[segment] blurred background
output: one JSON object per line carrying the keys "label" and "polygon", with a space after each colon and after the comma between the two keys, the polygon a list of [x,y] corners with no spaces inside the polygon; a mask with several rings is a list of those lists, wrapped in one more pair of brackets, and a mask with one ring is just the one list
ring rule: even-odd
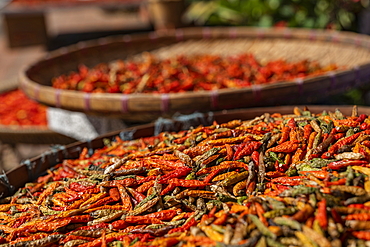
{"label": "blurred background", "polygon": [[[178,27],[229,26],[278,27],[321,29],[332,29],[342,31],[348,31],[370,35],[370,13],[369,0],[216,0],[68,0],[0,0],[0,92],[5,92],[17,87],[19,71],[37,59],[43,57],[48,52],[82,41],[117,35],[155,31],[164,31]],[[50,145],[38,144],[36,139],[33,144],[10,143],[2,139],[0,134],[0,150],[1,166],[4,170],[8,170],[17,165],[21,161],[41,153],[48,149]],[[345,104],[370,105],[369,86],[364,86],[341,95],[329,98],[317,104]],[[2,106],[0,101],[0,110]]]}
{"label": "blurred background", "polygon": [[[17,87],[18,83],[18,74],[21,69],[44,56],[47,52],[82,41],[109,36],[130,33],[154,31],[145,13],[140,12],[140,3],[125,3],[121,5],[95,2],[91,4],[84,2],[80,5],[70,1],[27,1],[23,3],[15,1],[0,0],[1,17],[0,22],[0,92],[7,92]],[[0,127],[0,169],[9,170],[15,167],[23,160],[39,155],[50,148],[50,144],[44,144],[43,138],[48,136],[36,135],[27,141],[28,135],[38,132],[31,129],[24,132],[22,140],[22,133],[12,129],[8,130],[5,125],[5,129]],[[5,107],[5,103],[0,101],[0,110]],[[75,139],[68,139],[65,141],[70,142]]]}

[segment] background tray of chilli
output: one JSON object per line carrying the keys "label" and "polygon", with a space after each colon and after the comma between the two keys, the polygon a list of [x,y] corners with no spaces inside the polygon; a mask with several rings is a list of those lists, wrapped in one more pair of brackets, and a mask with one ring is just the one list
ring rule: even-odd
{"label": "background tray of chilli", "polygon": [[[174,121],[173,119],[169,124],[158,129],[158,125],[151,123],[128,128],[106,134],[88,142],[77,142],[64,146],[57,146],[49,151],[31,159],[25,161],[17,167],[9,171],[5,174],[0,175],[0,197],[5,197],[14,193],[17,189],[22,187],[28,182],[33,181],[46,172],[50,168],[60,163],[66,159],[77,159],[85,146],[91,152],[97,149],[104,147],[104,139],[114,140],[116,136],[120,136],[123,140],[130,140],[153,136],[155,132],[170,131],[178,131],[189,128],[188,122]],[[294,106],[279,106],[277,107],[266,107],[228,110],[220,112],[203,114],[203,117],[193,119],[192,126],[203,125],[210,125],[215,121],[222,123],[237,119],[244,120],[252,119],[267,113],[293,114]],[[313,113],[318,114],[324,111],[333,112],[338,109],[345,115],[350,116],[354,107],[341,105],[333,106],[326,106],[308,105],[307,108]],[[370,107],[358,107],[358,113],[370,115]],[[302,110],[306,106],[297,106]]]}
{"label": "background tray of chilli", "polygon": [[[223,28],[186,28],[163,34],[158,32],[111,37],[90,41],[82,42],[75,45],[59,49],[49,54],[45,58],[33,63],[20,72],[20,86],[29,97],[47,105],[74,111],[80,111],[91,114],[106,114],[128,120],[146,122],[156,119],[160,116],[170,116],[176,112],[187,114],[196,110],[205,112],[211,110],[215,111],[219,110],[252,107],[314,103],[331,95],[340,93],[367,82],[370,77],[370,37],[354,33],[323,30],[291,29],[278,28],[268,29],[244,27]],[[333,63],[346,68],[319,76],[294,81],[259,85],[237,89],[224,89],[212,91],[159,94],[130,94],[88,93],[66,90],[57,90],[51,87],[51,79],[55,76],[75,71],[80,63],[91,67],[99,63],[104,63],[133,56],[139,54],[144,51],[150,51],[163,58],[180,54],[193,54],[198,53],[231,55],[241,53],[253,53],[257,59],[267,61],[280,58],[292,61],[306,59],[319,61],[323,66]]]}
{"label": "background tray of chilli", "polygon": [[[0,142],[10,144],[24,143],[25,144],[67,144],[77,141],[74,139],[59,133],[53,131],[49,129],[45,126],[18,126],[14,125],[10,126],[0,124]],[[17,83],[10,83],[6,82],[1,84],[0,89],[0,94],[8,92],[17,89],[18,87]]]}

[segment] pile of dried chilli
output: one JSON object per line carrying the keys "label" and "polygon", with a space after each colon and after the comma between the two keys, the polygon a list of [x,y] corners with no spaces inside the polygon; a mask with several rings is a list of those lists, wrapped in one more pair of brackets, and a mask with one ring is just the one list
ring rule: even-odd
{"label": "pile of dried chilli", "polygon": [[18,89],[7,92],[0,95],[0,125],[30,126],[47,126],[47,121],[46,106],[40,104],[30,99],[29,99],[21,90]]}
{"label": "pile of dried chilli", "polygon": [[365,246],[370,239],[370,117],[364,114],[358,115],[355,106],[351,117],[345,117],[339,110],[315,115],[308,111],[295,108],[292,115],[266,114],[249,121],[236,120],[206,127],[202,126],[175,133],[162,133],[157,136],[122,142],[118,137],[113,141],[106,140],[105,146],[91,154],[85,148],[76,160],[65,160],[35,182],[27,184],[12,196],[2,199],[0,207],[0,246],[206,246]]}
{"label": "pile of dried chilli", "polygon": [[190,91],[204,91],[228,88],[238,88],[249,87],[256,84],[264,84],[277,83],[310,76],[318,76],[330,71],[338,69],[337,65],[331,64],[324,67],[320,66],[318,62],[305,60],[294,62],[289,62],[282,60],[270,61],[264,64],[260,62],[251,54],[243,54],[235,56],[224,57],[217,55],[196,55],[188,56],[182,55],[162,60],[149,53],[143,53],[143,60],[131,60],[125,61],[119,60],[110,64],[102,63],[90,69],[83,65],[79,66],[78,72],[72,72],[67,75],[62,75],[52,79],[52,87],[60,89],[97,93],[122,93],[126,94],[139,93],[176,93]]}

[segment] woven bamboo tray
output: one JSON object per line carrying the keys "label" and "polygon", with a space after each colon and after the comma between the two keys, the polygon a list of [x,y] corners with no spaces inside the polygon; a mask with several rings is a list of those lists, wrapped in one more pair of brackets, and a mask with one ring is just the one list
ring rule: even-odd
{"label": "woven bamboo tray", "polygon": [[[58,133],[51,130],[46,127],[40,126],[10,126],[0,125],[0,142],[10,144],[24,143],[25,144],[68,144],[76,141],[76,140],[67,136]],[[0,93],[2,93],[17,89],[17,83],[3,83],[0,88]]]}
{"label": "woven bamboo tray", "polygon": [[[121,131],[117,131],[106,134],[88,142],[77,142],[64,146],[56,146],[49,151],[34,158],[25,161],[17,167],[0,176],[0,198],[12,194],[26,183],[34,180],[46,172],[45,171],[66,159],[77,159],[84,147],[88,148],[89,152],[104,147],[104,139],[114,140],[116,135],[125,140],[129,140],[152,136],[156,133],[164,131],[178,131],[184,129],[189,129],[188,121],[177,121],[171,120],[164,124],[154,124],[152,123],[128,128]],[[210,125],[214,120],[221,124],[222,123],[237,119],[244,120],[252,119],[265,113],[271,113],[293,114],[293,106],[279,106],[277,107],[265,107],[245,109],[231,110],[220,112],[203,114],[203,117],[194,118],[192,122],[192,126],[196,126],[201,124],[206,125]],[[308,108],[312,113],[322,113],[324,110],[333,112],[338,108],[344,115],[351,115],[353,106],[321,106],[309,105]],[[359,114],[370,114],[370,107],[358,107]],[[299,106],[302,110],[305,106]]]}
{"label": "woven bamboo tray", "polygon": [[[275,105],[304,104],[310,104],[334,94],[343,92],[367,82],[370,77],[370,37],[353,33],[324,30],[284,29],[266,29],[242,27],[236,28],[191,28],[179,29],[171,33],[161,33],[155,32],[147,34],[128,35],[84,42],[55,51],[43,59],[36,62],[21,71],[20,76],[20,86],[29,97],[48,105],[74,111],[80,111],[90,114],[108,114],[113,117],[118,117],[131,121],[150,121],[156,119],[160,116],[170,116],[176,112],[187,114],[196,110],[205,112],[211,110],[217,110]],[[57,90],[51,87],[51,79],[55,76],[75,71],[78,65],[82,63],[90,67],[102,62],[109,62],[134,56],[144,51],[150,51],[163,58],[180,54],[196,54],[200,53],[228,55],[250,52],[255,55],[257,59],[265,61],[282,58],[291,61],[306,59],[318,61],[324,66],[333,63],[347,68],[320,76],[286,82],[253,86],[240,89],[225,89],[214,91],[161,94],[109,94],[105,93],[95,94],[84,93],[75,91]]]}

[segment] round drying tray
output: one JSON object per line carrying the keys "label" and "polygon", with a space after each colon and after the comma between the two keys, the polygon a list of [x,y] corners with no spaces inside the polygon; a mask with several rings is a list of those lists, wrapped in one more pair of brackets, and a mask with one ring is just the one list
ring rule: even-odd
{"label": "round drying tray", "polygon": [[[150,121],[156,119],[160,116],[170,116],[177,112],[187,114],[196,111],[214,111],[226,109],[275,105],[304,104],[314,103],[331,95],[341,93],[367,82],[370,77],[370,37],[354,33],[325,30],[285,29],[280,28],[266,29],[245,27],[221,28],[207,28],[178,29],[169,33],[163,33],[155,32],[142,34],[119,36],[84,42],[55,51],[21,71],[20,76],[21,87],[28,96],[42,103],[55,107],[92,114],[108,115],[132,121]],[[77,70],[78,64],[84,64],[91,67],[99,63],[107,63],[119,59],[124,59],[139,54],[145,51],[149,51],[161,58],[165,58],[180,54],[221,54],[230,55],[242,53],[253,53],[258,60],[266,61],[278,59],[284,59],[290,61],[299,61],[305,59],[317,61],[324,66],[334,63],[345,68],[318,76],[293,81],[251,86],[239,89],[225,89],[210,91],[161,94],[145,94],[141,93],[133,94],[85,93],[76,91],[62,90],[51,87],[51,78]]]}
{"label": "round drying tray", "polygon": [[[169,120],[164,123],[160,123],[156,122],[124,129],[119,131],[115,131],[98,137],[96,139],[86,142],[77,142],[64,146],[57,146],[42,154],[29,160],[24,161],[21,165],[11,170],[6,173],[6,184],[0,177],[0,198],[11,194],[26,183],[33,181],[43,174],[52,167],[62,162],[66,159],[75,159],[79,157],[82,151],[86,148],[89,152],[93,153],[95,149],[103,148],[107,140],[113,140],[118,136],[124,140],[130,140],[153,136],[163,131],[177,131],[190,129],[188,121],[174,120]],[[203,114],[203,116],[194,118],[191,126],[195,127],[199,125],[210,125],[214,121],[220,124],[237,119],[244,120],[252,119],[267,113],[293,114],[294,106],[280,106],[276,107],[263,107],[243,109],[226,110],[221,112]],[[329,112],[334,112],[337,108],[345,115],[350,116],[353,110],[353,106],[343,105],[332,106],[316,105],[309,105],[307,106],[296,106],[302,110],[306,107],[313,113],[318,114],[324,111]],[[370,115],[370,107],[358,107],[358,114],[363,114]]]}
{"label": "round drying tray", "polygon": [[[67,136],[58,133],[51,130],[46,127],[42,126],[16,126],[14,125],[10,126],[4,125],[0,125],[0,143],[15,144],[19,143],[30,144],[68,144],[76,141],[76,140]],[[18,85],[15,83],[10,83],[4,82],[0,87],[0,94],[14,90],[18,89]]]}

